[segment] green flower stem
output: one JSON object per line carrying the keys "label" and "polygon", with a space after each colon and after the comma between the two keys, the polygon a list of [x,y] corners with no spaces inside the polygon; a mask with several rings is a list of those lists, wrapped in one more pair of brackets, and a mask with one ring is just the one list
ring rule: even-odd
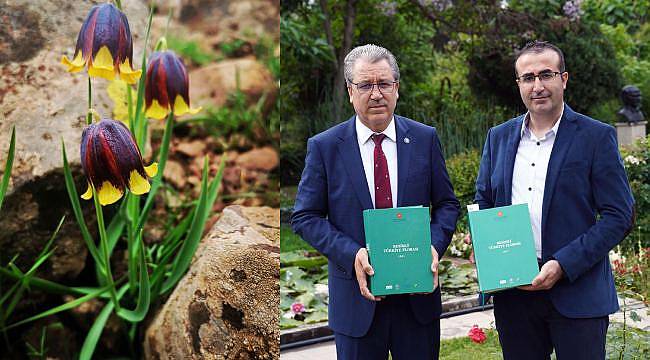
{"label": "green flower stem", "polygon": [[126,83],[127,103],[128,118],[129,124],[129,128],[134,135],[135,137],[135,120],[133,111],[132,107],[133,103],[133,96],[132,89],[131,85],[127,84]]}
{"label": "green flower stem", "polygon": [[129,290],[131,295],[135,295],[135,291],[137,287],[138,275],[137,271],[138,264],[137,249],[137,240],[135,235],[139,230],[135,228],[135,223],[138,218],[139,203],[137,197],[129,193],[127,197],[127,209],[126,207],[127,218],[129,225],[127,228],[128,260],[128,270]]}
{"label": "green flower stem", "polygon": [[122,10],[121,0],[115,0],[116,7],[120,10]]}
{"label": "green flower stem", "polygon": [[166,121],[166,125],[163,136],[158,161],[158,174],[152,180],[152,185],[147,197],[144,208],[142,210],[138,219],[137,225],[134,229],[141,229],[144,225],[156,194],[162,182],[162,179],[168,155],[170,141],[173,130],[174,114],[171,110]]}
{"label": "green flower stem", "polygon": [[98,198],[98,194],[93,185],[93,198],[96,211],[96,214],[100,237],[100,246],[104,258],[106,278],[106,282],[110,287],[110,296],[118,312],[120,308],[119,303],[116,293],[115,285],[112,274],[110,263],[110,257],[108,251],[108,238],[107,238],[103,215],[103,210]]}
{"label": "green flower stem", "polygon": [[154,51],[166,51],[168,48],[167,41],[165,37],[163,36],[158,40],[154,49]]}
{"label": "green flower stem", "polygon": [[90,111],[91,108],[92,110],[92,90],[91,79],[89,75],[88,80],[88,108],[89,110],[86,117],[87,125],[93,124],[92,123],[92,115]]}

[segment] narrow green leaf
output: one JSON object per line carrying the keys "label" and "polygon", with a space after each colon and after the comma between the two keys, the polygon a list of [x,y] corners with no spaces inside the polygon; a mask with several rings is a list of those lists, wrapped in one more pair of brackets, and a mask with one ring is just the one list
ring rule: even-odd
{"label": "narrow green leaf", "polygon": [[208,188],[208,158],[205,157],[202,177],[201,188],[199,199],[192,221],[190,229],[177,256],[174,260],[171,273],[164,283],[161,291],[161,295],[173,288],[183,275],[191,262],[195,250],[202,234],[202,219],[206,212],[206,208]]}
{"label": "narrow green leaf", "polygon": [[145,257],[145,253],[142,238],[142,229],[136,238],[139,249],[138,253],[139,263],[139,270],[140,274],[139,279],[139,292],[136,307],[134,310],[130,310],[123,308],[117,311],[118,316],[130,322],[139,322],[143,320],[149,310],[150,302],[150,287],[148,271]]}
{"label": "narrow green leaf", "polygon": [[218,173],[208,187],[208,158],[204,158],[204,166],[202,178],[201,193],[200,191],[199,199],[190,229],[176,258],[175,258],[170,276],[163,285],[161,293],[162,295],[174,287],[187,270],[200,241],[207,220],[215,200],[218,194],[218,190],[223,174],[225,162],[225,156],[222,158]]}
{"label": "narrow green leaf", "polygon": [[158,161],[158,173],[152,180],[152,184],[143,208],[138,219],[136,229],[140,229],[144,227],[144,225],[154,201],[155,196],[161,184],[164,171],[168,156],[169,146],[171,137],[173,130],[173,111],[171,111],[168,116],[162,140]]}
{"label": "narrow green leaf", "polygon": [[8,154],[6,161],[5,168],[2,179],[0,183],[0,209],[1,209],[5,194],[8,187],[10,176],[14,158],[15,152],[15,125],[12,129],[12,132]]}
{"label": "narrow green leaf", "polygon": [[100,237],[100,244],[105,266],[104,270],[106,276],[103,283],[108,284],[110,291],[111,298],[117,310],[119,311],[120,307],[116,292],[115,283],[111,271],[110,256],[108,252],[108,241],[103,215],[103,210],[99,200],[98,191],[92,185],[93,199],[96,212],[97,224]]}
{"label": "narrow green leaf", "polygon": [[106,233],[108,241],[108,252],[110,257],[112,253],[124,230],[125,225],[126,225],[124,213],[126,208],[125,202],[122,202],[120,209],[116,215],[112,218],[110,223],[106,230]]}
{"label": "narrow green leaf", "polygon": [[82,237],[97,267],[101,268],[101,272],[104,272],[104,262],[101,257],[95,244],[93,239],[90,234],[86,225],[81,208],[78,195],[68,162],[66,152],[65,145],[62,138],[62,151],[64,167],[63,167],[66,186],[76,220],[79,225]]}
{"label": "narrow green leaf", "polygon": [[[95,320],[95,321],[91,327],[82,346],[79,359],[82,360],[91,359],[99,339],[100,338],[107,321],[113,311],[114,307],[113,302],[108,302],[104,307]],[[127,286],[123,286],[119,291],[117,295],[119,300],[123,296],[127,289]]]}
{"label": "narrow green leaf", "polygon": [[97,297],[102,293],[110,289],[110,285],[105,287],[100,289],[95,292],[89,294],[46,311],[36,315],[12,324],[4,328],[6,330],[13,328],[29,322],[42,318],[64,311],[74,308],[85,302]]}

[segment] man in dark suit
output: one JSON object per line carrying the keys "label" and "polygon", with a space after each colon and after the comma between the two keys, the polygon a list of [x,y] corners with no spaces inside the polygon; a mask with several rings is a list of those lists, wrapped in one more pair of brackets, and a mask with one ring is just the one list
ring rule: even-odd
{"label": "man in dark suit", "polygon": [[561,50],[550,43],[537,41],[528,44],[520,51],[515,62],[516,79],[522,100],[529,112],[488,130],[476,185],[476,201],[483,209],[519,203],[528,203],[540,272],[530,285],[497,293],[494,297],[494,317],[505,359],[548,359],[554,348],[558,359],[604,359],[608,316],[618,310],[617,296],[607,253],[625,238],[633,223],[633,198],[620,157],[614,128],[572,110],[562,99],[568,79]]}
{"label": "man in dark suit", "polygon": [[439,140],[435,129],[393,113],[398,98],[399,68],[393,55],[386,49],[371,44],[354,48],[346,57],[344,70],[350,99],[357,115],[309,139],[305,166],[298,189],[292,220],[293,230],[329,259],[329,325],[335,333],[338,359],[386,359],[390,350],[393,359],[438,359],[441,301],[439,287],[432,294],[398,295],[376,298],[368,289],[367,277],[374,274],[366,252],[362,212],[366,209],[422,205],[431,208],[431,249],[433,256],[432,271],[437,282],[438,257],[444,253],[454,232],[459,209],[446,169]]}

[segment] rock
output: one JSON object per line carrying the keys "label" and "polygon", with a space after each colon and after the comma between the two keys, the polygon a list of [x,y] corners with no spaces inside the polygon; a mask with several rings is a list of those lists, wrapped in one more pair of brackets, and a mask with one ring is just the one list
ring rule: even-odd
{"label": "rock", "polygon": [[[35,257],[50,237],[62,215],[66,215],[66,221],[54,244],[58,248],[46,267],[48,279],[58,280],[63,277],[74,277],[82,270],[85,262],[86,250],[71,210],[62,175],[61,141],[65,141],[68,158],[77,180],[77,191],[84,192],[86,180],[80,177],[79,146],[87,108],[87,76],[85,72],[69,74],[60,63],[63,54],[72,59],[79,30],[91,6],[100,1],[72,2],[65,0],[6,0],[0,8],[0,19],[11,19],[11,27],[0,25],[0,167],[5,165],[11,128],[16,126],[16,151],[9,189],[0,215],[0,263],[4,264],[19,251],[22,264],[31,265]],[[148,13],[145,3],[139,0],[122,0],[123,8],[128,17],[134,40],[134,62],[140,64],[141,49]],[[108,82],[102,79],[93,79],[93,107],[104,117],[110,116],[113,104],[106,92]],[[91,206],[84,205],[89,228],[94,231]]]}
{"label": "rock", "polygon": [[225,105],[229,95],[235,92],[238,88],[244,93],[251,104],[255,103],[266,93],[266,103],[274,99],[277,94],[277,85],[268,69],[253,57],[249,56],[244,58],[227,60],[211,64],[189,72],[190,83],[190,91],[192,104],[208,107],[220,107]]}
{"label": "rock", "polygon": [[195,32],[201,32],[214,36],[213,46],[236,39],[250,40],[255,41],[260,38],[269,37],[276,39],[279,37],[279,20],[280,16],[279,1],[259,0],[240,0],[236,1],[226,0],[181,0],[177,18],[181,22],[186,24]]}
{"label": "rock", "polygon": [[182,189],[188,181],[186,176],[184,167],[177,161],[172,160],[168,160],[165,166],[163,177],[174,185],[178,189]]}
{"label": "rock", "polygon": [[205,151],[206,147],[206,143],[202,140],[196,140],[189,142],[181,142],[175,147],[175,151],[182,153],[190,157],[199,157],[203,155]]}
{"label": "rock", "polygon": [[236,164],[244,168],[252,170],[257,170],[270,171],[276,168],[279,163],[279,157],[277,151],[272,147],[269,146],[251,150],[239,156],[236,161]]}
{"label": "rock", "polygon": [[279,210],[269,208],[246,208],[238,206],[229,206],[224,210],[220,219],[202,241],[197,251],[191,268],[178,285],[146,331],[144,343],[145,359],[279,359],[279,321],[278,317],[279,299]]}

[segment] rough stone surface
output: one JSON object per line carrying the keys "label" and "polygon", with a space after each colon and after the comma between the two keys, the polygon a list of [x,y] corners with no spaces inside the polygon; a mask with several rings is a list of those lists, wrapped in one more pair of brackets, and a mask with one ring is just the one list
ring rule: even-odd
{"label": "rough stone surface", "polygon": [[276,168],[279,164],[279,156],[276,150],[271,146],[251,150],[241,155],[237,159],[237,165],[241,166],[247,169],[256,170],[270,171]]}
{"label": "rough stone surface", "polygon": [[190,82],[190,92],[197,105],[222,107],[226,103],[228,95],[236,91],[238,87],[246,95],[248,100],[254,104],[263,94],[267,93],[266,104],[275,99],[277,88],[272,75],[264,65],[256,61],[253,56],[236,59],[226,60],[194,70],[189,72]]}
{"label": "rough stone surface", "polygon": [[[84,125],[87,106],[87,72],[68,74],[60,63],[63,54],[72,59],[79,30],[91,6],[104,1],[32,0],[5,0],[0,8],[0,118],[0,166],[4,168],[12,126],[16,127],[16,151],[9,189],[0,215],[0,262],[4,263],[16,253],[20,252],[19,260],[29,265],[51,235],[62,215],[67,214],[66,222],[55,242],[56,251],[49,264],[48,278],[74,277],[82,270],[85,262],[86,250],[71,212],[62,175],[61,140],[65,141],[69,161],[76,174],[80,174],[79,157],[79,143]],[[134,40],[134,59],[140,58],[148,10],[141,0],[122,0],[123,8],[128,17]],[[101,79],[93,79],[93,106],[102,116],[109,117],[113,105],[106,92],[108,81]],[[77,191],[85,192],[85,181],[77,176]]]}
{"label": "rough stone surface", "polygon": [[146,331],[144,349],[146,359],[279,359],[279,322],[278,318],[279,296],[279,254],[280,248],[279,211],[268,207],[252,208],[231,206],[224,209],[222,216],[202,241],[196,253],[194,261],[188,273],[181,281],[157,316]]}
{"label": "rough stone surface", "polygon": [[272,37],[277,38],[279,34],[279,16],[280,8],[278,0],[240,0],[236,1],[228,0],[167,0],[161,2],[160,14],[167,14],[169,7],[174,8],[176,19],[190,26],[192,31],[201,32],[213,37],[213,46],[236,39],[256,39],[262,37]]}

